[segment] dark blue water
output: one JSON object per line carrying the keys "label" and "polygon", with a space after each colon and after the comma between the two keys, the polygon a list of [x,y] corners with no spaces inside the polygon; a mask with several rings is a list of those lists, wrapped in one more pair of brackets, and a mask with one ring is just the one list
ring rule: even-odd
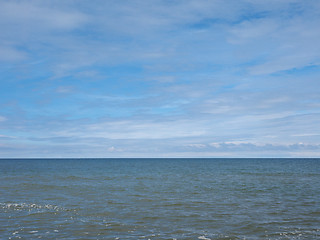
{"label": "dark blue water", "polygon": [[0,239],[170,239],[320,239],[320,159],[122,159],[26,160],[0,160]]}

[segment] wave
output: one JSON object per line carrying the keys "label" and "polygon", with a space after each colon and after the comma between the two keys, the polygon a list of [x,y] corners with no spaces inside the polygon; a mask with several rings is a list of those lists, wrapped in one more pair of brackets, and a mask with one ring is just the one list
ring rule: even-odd
{"label": "wave", "polygon": [[4,209],[18,211],[22,211],[27,210],[25,211],[38,210],[42,210],[59,211],[66,211],[66,209],[62,207],[56,205],[46,204],[25,203],[0,203],[0,209]]}

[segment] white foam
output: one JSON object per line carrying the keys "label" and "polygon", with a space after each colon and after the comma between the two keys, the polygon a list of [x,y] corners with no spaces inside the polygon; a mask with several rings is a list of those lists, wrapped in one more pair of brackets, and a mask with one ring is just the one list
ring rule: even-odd
{"label": "white foam", "polygon": [[204,236],[199,236],[198,239],[205,240],[211,240],[211,239]]}
{"label": "white foam", "polygon": [[41,210],[41,209],[46,210],[52,210],[54,211],[65,210],[65,209],[55,205],[48,204],[40,205],[42,204],[28,203],[0,203],[0,208],[5,209],[9,209],[17,211],[28,210],[30,211],[34,209]]}

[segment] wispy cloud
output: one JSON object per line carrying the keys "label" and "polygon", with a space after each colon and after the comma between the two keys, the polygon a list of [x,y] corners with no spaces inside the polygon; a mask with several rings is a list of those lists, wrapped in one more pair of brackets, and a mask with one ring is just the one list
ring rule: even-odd
{"label": "wispy cloud", "polygon": [[227,1],[220,0],[152,1],[66,1],[46,1],[4,1],[0,3],[0,24],[2,31],[0,38],[0,135],[14,138],[0,137],[1,150],[0,156],[86,156],[92,154],[96,156],[252,156],[316,156],[320,142],[320,98],[319,94],[320,52],[318,41],[320,34],[318,29],[320,4],[316,1],[285,0],[264,2],[255,0]]}
{"label": "wispy cloud", "polygon": [[6,121],[8,119],[6,117],[2,116],[0,116],[0,122]]}

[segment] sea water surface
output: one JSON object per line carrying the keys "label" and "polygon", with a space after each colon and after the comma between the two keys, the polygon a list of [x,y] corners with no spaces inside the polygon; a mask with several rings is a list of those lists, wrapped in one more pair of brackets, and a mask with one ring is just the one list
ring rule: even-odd
{"label": "sea water surface", "polygon": [[8,160],[2,159],[0,163],[0,239],[154,239],[308,239],[320,239],[320,159],[40,159],[34,160],[28,159]]}

